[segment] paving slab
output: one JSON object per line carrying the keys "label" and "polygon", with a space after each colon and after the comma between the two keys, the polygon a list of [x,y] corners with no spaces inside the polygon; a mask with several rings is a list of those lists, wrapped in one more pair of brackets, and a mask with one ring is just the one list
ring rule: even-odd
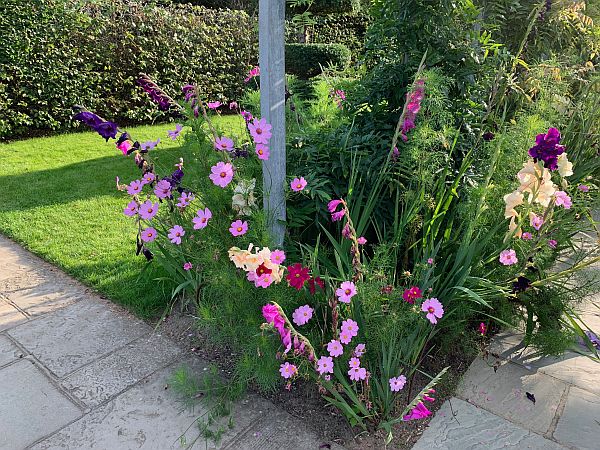
{"label": "paving slab", "polygon": [[112,398],[127,388],[172,362],[182,354],[182,350],[169,340],[157,335],[153,335],[148,338],[143,337],[108,355],[72,373],[62,381],[61,385],[88,406],[94,406]]}
{"label": "paving slab", "polygon": [[516,425],[485,410],[457,398],[445,402],[432,420],[420,439],[413,448],[413,450],[445,449],[452,450],[460,449],[467,450],[525,449],[548,450],[566,450],[566,448],[533,432]]}
{"label": "paving slab", "polygon": [[22,352],[4,335],[0,335],[0,367],[1,367],[20,358],[22,356]]}
{"label": "paving slab", "polygon": [[81,411],[54,386],[30,360],[23,359],[0,370],[0,385],[2,389],[0,400],[0,448],[14,450],[21,449],[81,416]]}
{"label": "paving slab", "polygon": [[14,306],[7,301],[0,295],[0,332],[7,330],[27,321],[28,317]]}
{"label": "paving slab", "polygon": [[576,387],[572,387],[569,391],[566,404],[563,412],[560,417],[555,431],[553,435],[554,439],[560,442],[582,450],[597,450],[600,446],[600,396],[592,394]]}
{"label": "paving slab", "polygon": [[[528,370],[522,366],[509,362],[504,363],[498,368],[497,372],[481,358],[477,358],[472,364],[459,385],[456,396],[512,422],[527,428],[543,435],[548,431],[559,406],[562,397],[567,387],[565,383],[557,379],[539,372]],[[536,400],[535,404],[526,398],[526,392],[534,393]]]}
{"label": "paving slab", "polygon": [[101,301],[91,297],[11,329],[8,333],[51,371],[60,378],[93,361],[102,357],[144,335],[148,336],[153,332],[150,327],[107,302]]}

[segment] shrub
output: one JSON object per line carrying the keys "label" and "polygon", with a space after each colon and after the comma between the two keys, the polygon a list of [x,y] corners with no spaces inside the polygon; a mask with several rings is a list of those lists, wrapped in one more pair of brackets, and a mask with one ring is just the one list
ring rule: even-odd
{"label": "shrub", "polygon": [[95,110],[101,115],[128,122],[148,121],[156,117],[157,108],[135,88],[134,81],[139,72],[146,72],[161,83],[168,93],[179,92],[181,81],[196,82],[205,97],[224,100],[237,97],[242,93],[244,75],[255,52],[253,22],[244,11],[213,10],[185,5],[162,7],[119,0],[103,0],[82,5],[75,0],[41,0],[37,2],[10,0],[0,5],[0,102],[4,107],[0,111],[0,137],[18,136],[35,129],[58,130],[69,126],[69,105],[80,104]]}
{"label": "shrub", "polygon": [[361,8],[360,0],[313,0],[309,10],[315,15],[329,14],[334,13],[350,13],[359,11]]}
{"label": "shrub", "polygon": [[350,62],[351,58],[351,52],[344,44],[286,44],[285,49],[285,56],[286,72],[297,76],[301,78],[311,78],[321,73],[321,67],[334,66],[340,69],[346,68]]}

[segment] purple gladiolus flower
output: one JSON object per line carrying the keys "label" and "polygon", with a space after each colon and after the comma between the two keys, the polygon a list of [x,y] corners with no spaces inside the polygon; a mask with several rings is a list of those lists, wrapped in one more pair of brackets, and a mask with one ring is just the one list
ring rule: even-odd
{"label": "purple gladiolus flower", "polygon": [[169,110],[171,107],[176,105],[173,99],[167,95],[164,91],[145,74],[140,74],[140,78],[136,81],[142,88],[150,97],[154,102],[158,104],[160,110],[165,111]]}
{"label": "purple gladiolus flower", "polygon": [[180,124],[176,124],[175,129],[176,130],[170,130],[167,132],[169,137],[173,140],[176,140],[179,136],[183,128],[184,127]]}
{"label": "purple gladiolus flower", "polygon": [[558,156],[565,152],[565,147],[560,144],[561,136],[559,131],[555,128],[551,127],[546,134],[538,134],[536,137],[536,145],[529,149],[528,153],[536,162],[539,160],[543,161],[545,167],[552,171],[558,169]]}

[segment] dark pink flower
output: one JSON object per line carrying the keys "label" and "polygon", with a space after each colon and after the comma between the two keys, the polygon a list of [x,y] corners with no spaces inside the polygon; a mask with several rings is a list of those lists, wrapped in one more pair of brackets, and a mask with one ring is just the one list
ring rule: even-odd
{"label": "dark pink flower", "polygon": [[404,416],[403,419],[405,421],[416,420],[425,418],[433,414],[425,406],[422,402],[419,402],[410,412],[409,414]]}
{"label": "dark pink flower", "polygon": [[406,289],[403,293],[403,298],[406,302],[410,304],[414,304],[416,300],[422,298],[422,292],[420,288],[416,286],[413,286],[408,289]]}

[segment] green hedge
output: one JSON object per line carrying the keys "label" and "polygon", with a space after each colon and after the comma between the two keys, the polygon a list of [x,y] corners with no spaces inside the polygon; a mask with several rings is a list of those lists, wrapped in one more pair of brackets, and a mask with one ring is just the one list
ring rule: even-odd
{"label": "green hedge", "polygon": [[326,67],[330,65],[334,65],[341,69],[346,68],[349,64],[351,60],[351,52],[344,44],[286,44],[285,49],[285,58],[286,72],[297,76],[300,78],[308,78],[313,77],[321,73],[321,66]]}
{"label": "green hedge", "polygon": [[360,0],[314,0],[309,10],[315,15],[321,14],[342,13],[350,13],[359,11],[361,9],[361,5]]}
{"label": "green hedge", "polygon": [[12,137],[29,134],[35,130],[59,130],[70,126],[70,107],[75,104],[83,105],[103,116],[122,122],[144,122],[156,117],[157,109],[134,82],[140,71],[146,72],[171,95],[180,96],[182,84],[195,81],[209,98],[226,100],[237,98],[243,91],[243,79],[249,63],[256,58],[256,38],[253,20],[243,11],[213,10],[187,5],[159,6],[115,0],[98,0],[92,3],[74,0],[3,0],[0,4],[0,138]]}

